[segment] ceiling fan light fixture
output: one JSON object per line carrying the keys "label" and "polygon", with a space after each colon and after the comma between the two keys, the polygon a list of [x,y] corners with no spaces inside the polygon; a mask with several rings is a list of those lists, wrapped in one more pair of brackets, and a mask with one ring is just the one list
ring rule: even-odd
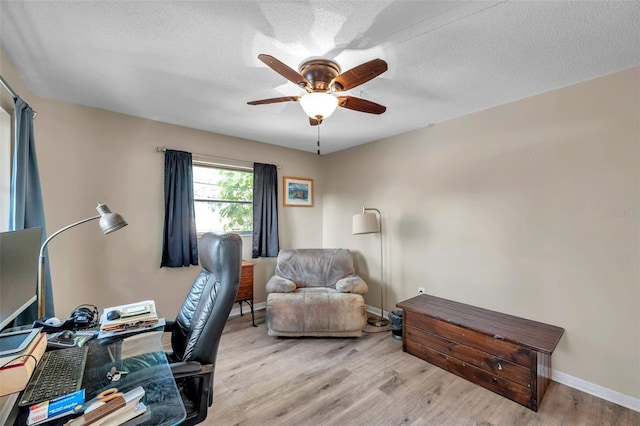
{"label": "ceiling fan light fixture", "polygon": [[334,96],[328,93],[318,92],[313,92],[305,95],[300,98],[299,101],[304,111],[310,118],[321,119],[325,119],[331,115],[334,112],[338,105],[338,99]]}

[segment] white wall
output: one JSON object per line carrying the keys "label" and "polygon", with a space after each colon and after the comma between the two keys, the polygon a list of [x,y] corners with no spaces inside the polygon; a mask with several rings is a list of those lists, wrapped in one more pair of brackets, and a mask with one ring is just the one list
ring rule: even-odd
{"label": "white wall", "polygon": [[379,306],[379,248],[376,234],[351,236],[351,217],[365,205],[380,209],[384,214],[386,310],[394,309],[395,303],[417,295],[418,286],[427,288],[427,293],[563,327],[566,332],[553,356],[554,369],[635,398],[640,398],[640,226],[639,222],[640,194],[640,67],[606,77],[572,86],[324,157],[325,165],[332,172],[325,175],[323,228],[325,246],[346,246],[358,253],[358,268],[372,283],[367,303]]}

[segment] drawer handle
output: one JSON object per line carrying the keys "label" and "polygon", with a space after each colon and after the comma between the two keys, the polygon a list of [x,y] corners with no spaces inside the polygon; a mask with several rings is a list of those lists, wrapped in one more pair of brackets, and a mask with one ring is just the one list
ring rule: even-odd
{"label": "drawer handle", "polygon": [[502,371],[503,369],[502,365],[499,361],[497,364],[497,366],[499,371]]}

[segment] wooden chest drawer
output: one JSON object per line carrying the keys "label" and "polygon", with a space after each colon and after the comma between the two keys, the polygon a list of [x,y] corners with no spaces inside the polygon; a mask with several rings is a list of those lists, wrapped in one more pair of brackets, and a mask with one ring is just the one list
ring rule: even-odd
{"label": "wooden chest drawer", "polygon": [[397,304],[403,311],[403,350],[481,386],[537,411],[550,380],[551,370],[551,355],[563,333],[561,328],[427,295],[422,295]]}
{"label": "wooden chest drawer", "polygon": [[486,371],[491,374],[511,381],[526,387],[530,385],[531,379],[531,369],[485,352],[473,347],[468,346],[416,328],[409,325],[407,327],[407,342],[414,342],[428,348],[430,348],[442,354],[447,355]]}
{"label": "wooden chest drawer", "polygon": [[453,341],[461,343],[468,346],[476,348],[486,353],[494,355],[504,359],[526,367],[531,367],[531,351],[524,347],[517,345],[452,324],[412,312],[407,312],[407,324]]}
{"label": "wooden chest drawer", "polygon": [[432,349],[423,346],[415,342],[407,341],[407,352],[448,371],[492,391],[530,408],[532,403],[532,391],[529,387],[520,385],[509,380],[491,374],[470,364],[467,364],[457,358],[448,356]]}

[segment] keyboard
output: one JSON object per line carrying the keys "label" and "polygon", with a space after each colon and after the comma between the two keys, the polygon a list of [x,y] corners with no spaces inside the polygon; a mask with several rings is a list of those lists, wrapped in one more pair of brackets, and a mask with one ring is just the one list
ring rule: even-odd
{"label": "keyboard", "polygon": [[20,399],[19,406],[28,406],[75,392],[81,388],[88,351],[87,345],[82,347],[72,347],[45,352],[36,367]]}

